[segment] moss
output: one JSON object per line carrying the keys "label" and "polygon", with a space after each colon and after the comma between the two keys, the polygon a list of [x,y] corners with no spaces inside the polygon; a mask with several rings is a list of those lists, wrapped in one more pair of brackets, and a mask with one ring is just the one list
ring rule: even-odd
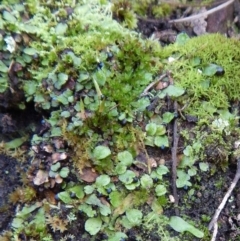
{"label": "moss", "polygon": [[125,26],[131,29],[133,29],[137,27],[137,18],[132,8],[132,2],[130,2],[125,0],[121,0],[119,1],[113,1],[113,5],[112,10],[115,18],[119,20]]}
{"label": "moss", "polygon": [[[148,201],[150,194],[155,195],[153,190],[143,190],[137,177],[138,187],[133,185],[133,190],[129,190],[119,181],[114,168],[118,161],[117,156],[120,151],[129,151],[132,160],[138,153],[145,152],[144,137],[144,123],[140,126],[136,120],[137,115],[145,113],[151,101],[146,97],[140,98],[142,91],[162,72],[171,70],[175,84],[186,89],[186,94],[177,100],[182,107],[186,104],[185,113],[195,115],[204,119],[199,121],[197,132],[209,124],[211,128],[202,129],[206,137],[196,136],[207,146],[211,146],[217,141],[224,164],[229,155],[231,145],[224,143],[226,139],[232,141],[225,130],[215,132],[212,123],[216,114],[221,116],[220,109],[226,109],[239,95],[239,78],[237,70],[239,59],[239,43],[234,40],[229,40],[219,35],[208,35],[188,40],[185,45],[176,44],[163,49],[157,41],[142,39],[139,34],[124,27],[112,18],[112,5],[107,1],[66,1],[56,2],[39,1],[37,5],[28,0],[22,11],[27,17],[28,21],[19,16],[13,24],[11,16],[1,22],[4,29],[3,38],[9,35],[14,36],[17,31],[24,37],[17,45],[16,52],[7,55],[7,60],[4,64],[6,69],[12,61],[21,63],[22,72],[16,75],[18,82],[17,88],[21,89],[25,96],[24,102],[33,102],[36,109],[44,115],[43,130],[39,136],[33,135],[32,143],[37,151],[35,155],[41,164],[31,167],[31,173],[35,174],[38,168],[51,171],[52,163],[52,153],[46,153],[43,148],[48,144],[57,152],[64,152],[65,159],[60,164],[71,168],[71,159],[81,175],[85,167],[92,168],[107,179],[106,185],[102,185],[99,181],[87,186],[83,183],[77,196],[68,193],[69,180],[76,180],[73,169],[71,175],[61,187],[67,196],[67,202],[77,204],[87,204],[94,207],[104,223],[103,228],[111,221],[111,212],[121,215],[132,206],[140,207]],[[43,240],[47,235],[45,209],[33,206],[34,210],[28,210],[29,220],[24,217],[22,221],[28,224],[25,232],[28,238],[35,237]],[[134,6],[128,1],[117,1],[114,6],[114,14],[129,28],[136,27],[136,16],[133,10]],[[33,200],[36,192],[26,187],[16,191],[10,198],[13,203],[18,199],[22,202]],[[110,207],[108,192],[114,191],[118,185],[126,197],[120,207]],[[212,75],[208,76],[199,73],[198,69],[203,71],[211,64],[215,64],[224,68],[225,73],[221,76]],[[97,145],[109,150],[109,155],[98,159],[92,155]],[[166,4],[154,9],[151,4],[153,15],[167,15],[169,10]],[[174,63],[167,64],[165,59],[173,55],[177,59]],[[123,165],[119,173],[128,168],[136,169],[133,165]],[[51,220],[49,216],[47,222],[59,225],[58,218]],[[159,204],[166,205],[166,196],[158,199]],[[140,179],[144,170],[135,170]],[[149,8],[146,4],[153,1],[144,1],[143,7]],[[22,232],[23,226],[13,232]],[[1,48],[6,53],[5,42]],[[14,12],[15,5],[8,10]],[[94,192],[104,196],[98,198]],[[38,208],[38,214],[31,213]],[[40,189],[50,186],[50,182]],[[64,232],[66,223],[62,223]],[[6,88],[12,85],[9,81]],[[155,226],[161,221],[156,220]],[[27,192],[26,197],[21,194]],[[91,202],[87,199],[92,196]],[[223,47],[223,52],[218,50]],[[25,211],[26,205],[21,212]]]}
{"label": "moss", "polygon": [[137,15],[145,17],[144,16],[154,17],[156,18],[169,16],[176,6],[176,5],[173,4],[175,3],[159,1],[151,0],[140,0],[136,1],[132,1],[132,6],[134,13],[135,11]]}
{"label": "moss", "polygon": [[[206,115],[211,116],[216,112],[216,109],[226,109],[230,107],[230,103],[238,99],[239,98],[240,90],[239,73],[238,68],[240,59],[239,55],[240,47],[239,41],[233,39],[229,39],[219,34],[208,34],[190,39],[183,45],[175,44],[168,47],[164,50],[167,56],[175,56],[176,60],[165,67],[172,72],[175,84],[183,87],[186,91],[186,98],[182,100],[182,104],[188,106],[183,111],[198,116],[203,119]],[[215,74],[211,76],[204,75],[204,70],[211,64],[215,64],[222,67],[224,70],[224,74],[220,75]]]}

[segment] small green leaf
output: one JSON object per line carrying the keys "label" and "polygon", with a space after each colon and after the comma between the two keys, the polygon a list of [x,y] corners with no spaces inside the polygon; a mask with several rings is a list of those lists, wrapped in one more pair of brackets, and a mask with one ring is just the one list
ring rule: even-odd
{"label": "small green leaf", "polygon": [[188,166],[188,167],[192,167],[196,160],[196,157],[192,156],[189,156],[183,155],[181,162],[179,165],[179,168],[184,168]]}
{"label": "small green leaf", "polygon": [[193,166],[187,171],[189,172],[187,172],[189,176],[195,176],[197,173],[197,168]]}
{"label": "small green leaf", "polygon": [[133,172],[134,171],[128,170],[123,174],[119,175],[119,180],[125,184],[129,184],[133,182],[133,178],[137,175]]}
{"label": "small green leaf", "polygon": [[[18,104],[18,108],[22,110],[25,110],[26,108],[26,107],[25,103],[21,102]],[[0,91],[1,93],[1,89],[0,87]]]}
{"label": "small green leaf", "polygon": [[137,188],[140,184],[140,183],[138,180],[137,182],[133,182],[129,184],[125,184],[126,189],[128,190],[132,190],[136,189],[136,186]]}
{"label": "small green leaf", "polygon": [[77,208],[81,211],[84,212],[87,216],[91,218],[95,216],[96,214],[96,210],[92,210],[94,209],[89,205],[88,205],[85,203],[81,205]]}
{"label": "small green leaf", "polygon": [[67,118],[71,116],[71,113],[68,111],[64,111],[61,113],[61,117]]}
{"label": "small green leaf", "polygon": [[156,170],[157,173],[162,176],[163,175],[167,174],[169,171],[169,169],[164,165],[160,165]]}
{"label": "small green leaf", "polygon": [[89,235],[96,235],[100,230],[102,226],[102,220],[98,217],[96,218],[90,218],[86,221],[85,226],[85,230],[91,234]]}
{"label": "small green leaf", "polygon": [[38,103],[45,102],[45,99],[42,93],[36,92],[34,98],[34,102]]}
{"label": "small green leaf", "polygon": [[11,226],[15,229],[23,228],[24,226],[23,222],[24,224],[24,219],[18,218],[14,218],[12,222]]}
{"label": "small green leaf", "polygon": [[119,120],[123,120],[126,119],[126,113],[121,113],[118,118]]}
{"label": "small green leaf", "polygon": [[83,190],[83,186],[79,185],[78,185],[76,186],[75,186],[69,189],[69,191],[70,191],[75,194],[77,198],[82,199],[84,196],[85,195]]}
{"label": "small green leaf", "polygon": [[203,69],[203,75],[208,76],[212,76],[216,74],[218,70],[222,71],[224,69],[220,66],[215,64],[209,64],[208,66]]}
{"label": "small green leaf", "polygon": [[59,169],[61,165],[60,162],[56,162],[58,163],[51,165],[51,171],[55,172]]}
{"label": "small green leaf", "polygon": [[167,95],[171,97],[178,97],[184,94],[185,90],[181,87],[175,86],[173,85],[169,85],[167,88],[162,91],[159,95],[160,98],[163,98]]}
{"label": "small green leaf", "polygon": [[26,48],[22,51],[26,54],[31,56],[37,53],[37,51],[33,48],[27,48],[29,47]]}
{"label": "small green leaf", "polygon": [[82,98],[80,101],[76,102],[75,106],[74,107],[75,110],[79,112],[82,111],[84,111],[84,104],[82,100]]}
{"label": "small green leaf", "polygon": [[165,134],[166,132],[166,127],[163,125],[157,125],[157,129],[155,135],[156,136],[160,136]]}
{"label": "small green leaf", "polygon": [[108,241],[119,241],[127,239],[127,235],[125,233],[119,232],[114,232],[113,235],[115,235],[110,237],[109,236]]}
{"label": "small green leaf", "polygon": [[168,138],[165,134],[164,136],[156,136],[154,139],[154,144],[159,147],[168,147],[169,145]]}
{"label": "small green leaf", "polygon": [[[153,214],[156,215],[158,215],[163,213],[163,208],[161,204],[158,199],[160,198],[154,198],[154,199],[151,205],[151,209],[153,210]],[[150,212],[149,215],[151,215]]]}
{"label": "small green leaf", "polygon": [[100,213],[104,216],[109,216],[107,215],[111,214],[111,210],[109,206],[105,205],[101,205],[103,206],[100,206]]}
{"label": "small green leaf", "polygon": [[60,170],[59,174],[62,178],[66,178],[69,174],[70,171],[68,167],[64,167]]}
{"label": "small green leaf", "polygon": [[70,192],[64,191],[62,192],[61,192],[57,194],[58,198],[64,202],[66,204],[68,204],[72,202],[72,200],[69,193]]}
{"label": "small green leaf", "polygon": [[25,205],[20,212],[17,212],[16,217],[21,218],[26,218],[26,216],[27,216],[41,206],[41,204],[40,203],[36,203],[34,204],[29,206]]}
{"label": "small green leaf", "polygon": [[192,147],[188,145],[184,150],[183,153],[184,155],[189,157],[193,155],[193,148]]}
{"label": "small green leaf", "polygon": [[220,113],[220,118],[224,119],[225,120],[234,120],[235,119],[235,115],[231,113],[230,113],[228,109],[220,109],[222,110],[218,110],[219,115]]}
{"label": "small green leaf", "polygon": [[183,45],[191,38],[185,33],[181,33],[177,35],[175,43],[179,45]]}
{"label": "small green leaf", "polygon": [[127,168],[128,167],[120,163],[118,165],[117,163],[115,170],[117,174],[122,174],[126,172]]}
{"label": "small green leaf", "polygon": [[13,140],[6,143],[5,144],[5,148],[8,149],[14,149],[20,147],[28,138],[26,135],[25,137],[17,138]]}
{"label": "small green leaf", "polygon": [[58,23],[56,27],[55,26],[55,31],[57,35],[64,35],[67,30],[68,26],[66,23]]}
{"label": "small green leaf", "polygon": [[187,231],[191,233],[198,238],[202,238],[204,237],[204,233],[190,224],[185,221],[181,218],[177,216],[172,216],[170,219],[169,224],[174,230],[181,233]]}
{"label": "small green leaf", "polygon": [[73,103],[74,101],[74,96],[70,96],[69,98],[68,96],[68,101],[69,103]]}
{"label": "small green leaf", "polygon": [[211,80],[207,79],[202,81],[201,82],[200,84],[203,89],[207,90],[210,86],[210,81]]}
{"label": "small green leaf", "polygon": [[163,185],[160,184],[156,186],[155,191],[157,196],[161,196],[165,194],[167,191],[166,187]]}
{"label": "small green leaf", "polygon": [[136,111],[142,111],[146,110],[146,106],[147,108],[150,104],[150,100],[147,98],[142,98],[137,101],[135,102],[132,102],[132,106],[136,108]]}
{"label": "small green leaf", "polygon": [[108,147],[104,146],[99,146],[95,147],[95,148],[93,152],[93,157],[98,160],[104,159],[104,158],[108,157],[111,153],[111,151]]}
{"label": "small green leaf", "polygon": [[14,24],[14,22],[15,24],[17,20],[11,13],[7,11],[3,11],[3,18],[10,23]]}
{"label": "small green leaf", "polygon": [[25,83],[24,81],[24,85],[23,88],[24,92],[28,95],[33,95],[36,91],[37,87],[35,82],[33,81],[26,81]]}
{"label": "small green leaf", "polygon": [[51,137],[57,136],[61,136],[62,135],[62,131],[60,127],[52,127],[51,130]]}
{"label": "small green leaf", "polygon": [[172,119],[173,121],[174,115],[174,114],[170,112],[165,112],[163,115],[163,123],[167,124],[171,122]]}
{"label": "small green leaf", "polygon": [[193,143],[195,144],[192,145],[192,147],[196,153],[197,153],[201,150],[202,146],[201,142],[197,141]]}
{"label": "small green leaf", "polygon": [[154,136],[156,132],[157,128],[157,125],[154,123],[149,123],[148,125],[147,123],[145,130],[146,128],[147,135]]}
{"label": "small green leaf", "polygon": [[0,77],[0,93],[4,93],[8,87],[8,82],[7,77],[3,78],[4,77]]}
{"label": "small green leaf", "polygon": [[191,60],[190,62],[193,67],[197,67],[196,66],[200,65],[201,61],[202,60],[198,57],[196,57],[192,59]]}
{"label": "small green leaf", "polygon": [[50,170],[48,174],[50,176],[48,177],[55,178],[58,174],[58,173],[54,171]]}
{"label": "small green leaf", "polygon": [[77,80],[79,83],[84,82],[84,81],[89,79],[89,74],[87,73],[81,73],[79,76],[79,78]]}
{"label": "small green leaf", "polygon": [[126,216],[123,216],[121,220],[121,223],[123,227],[127,229],[131,229],[134,225],[130,223],[130,222],[127,218]]}
{"label": "small green leaf", "polygon": [[110,193],[109,198],[110,196],[110,201],[113,206],[113,207],[117,208],[116,207],[120,206],[120,205],[122,202],[124,198],[123,194],[117,191],[114,191]]}
{"label": "small green leaf", "polygon": [[58,80],[64,84],[67,80],[68,79],[68,75],[64,73],[59,73],[58,76]]}
{"label": "small green leaf", "polygon": [[141,186],[146,189],[148,189],[152,187],[153,185],[153,181],[151,177],[149,175],[145,174],[141,177],[141,180],[140,178]]}
{"label": "small green leaf", "polygon": [[130,223],[135,226],[135,225],[139,225],[141,224],[143,215],[141,211],[137,209],[128,209],[126,212],[126,216]]}
{"label": "small green leaf", "polygon": [[97,177],[96,181],[96,185],[99,186],[105,186],[109,184],[110,182],[110,177],[108,175],[102,174],[104,175],[99,175],[101,176]]}
{"label": "small green leaf", "polygon": [[95,194],[93,194],[89,196],[86,201],[87,204],[94,205],[101,207],[103,205],[100,200],[100,198],[99,200]]}
{"label": "small green leaf", "polygon": [[8,71],[8,68],[0,59],[0,72],[5,73],[9,72]]}
{"label": "small green leaf", "polygon": [[131,153],[127,151],[123,151],[123,152],[118,153],[117,157],[118,159],[121,163],[122,164],[126,166],[130,166],[133,162],[133,158]]}
{"label": "small green leaf", "polygon": [[64,73],[59,73],[58,75],[58,79],[55,83],[54,85],[56,87],[54,88],[61,89],[62,85],[63,85],[67,82],[68,78],[68,75]]}
{"label": "small green leaf", "polygon": [[146,145],[154,147],[154,141],[155,137],[153,136],[146,136],[144,140],[145,144]]}
{"label": "small green leaf", "polygon": [[84,187],[84,191],[86,194],[90,194],[93,193],[94,189],[94,187],[89,185],[88,185]]}
{"label": "small green leaf", "polygon": [[58,101],[64,105],[67,105],[68,103],[68,98],[63,94],[61,94],[61,95],[57,97],[57,101]]}
{"label": "small green leaf", "polygon": [[199,164],[200,170],[204,171],[204,172],[209,170],[209,164],[204,162],[200,162]]}
{"label": "small green leaf", "polygon": [[81,58],[77,57],[73,52],[69,52],[68,54],[72,59],[74,66],[76,67],[80,66],[81,62]]}
{"label": "small green leaf", "polygon": [[215,113],[216,111],[217,113],[217,108],[214,107],[212,103],[205,101],[203,101],[202,104],[202,109],[203,109],[207,112],[211,114]]}
{"label": "small green leaf", "polygon": [[177,177],[176,184],[177,188],[181,188],[185,186],[189,186],[193,185],[189,182],[190,178],[190,175],[185,172],[182,170],[177,170]]}

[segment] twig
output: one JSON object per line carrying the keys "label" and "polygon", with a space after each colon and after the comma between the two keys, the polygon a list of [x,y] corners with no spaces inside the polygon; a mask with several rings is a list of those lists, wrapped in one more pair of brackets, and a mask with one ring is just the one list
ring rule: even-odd
{"label": "twig", "polygon": [[236,0],[229,0],[229,1],[211,9],[205,12],[200,13],[195,15],[184,18],[182,18],[174,20],[170,20],[169,23],[177,23],[190,21],[201,18],[205,17],[209,17],[207,16],[222,9],[233,3]]}
{"label": "twig", "polygon": [[218,228],[218,224],[216,223],[215,222],[214,227],[213,234],[211,240],[211,241],[215,241],[217,236]]}
{"label": "twig", "polygon": [[[179,211],[177,205],[178,207],[178,199],[176,183],[177,175],[177,151],[179,138],[177,126],[177,117],[174,121],[173,128],[173,139],[172,156],[172,182],[173,194],[175,201],[175,214],[178,215],[179,215]],[[177,111],[178,109],[177,101],[174,101],[174,110]]]}
{"label": "twig", "polygon": [[164,74],[162,75],[154,81],[149,84],[144,90],[140,96],[141,97],[142,97],[148,94],[148,91],[156,85],[164,78],[168,75],[166,74]]}
{"label": "twig", "polygon": [[238,159],[237,166],[237,170],[234,178],[233,181],[230,186],[221,203],[215,212],[215,213],[208,227],[209,230],[211,230],[217,221],[219,216],[227,201],[231,194],[237,183],[240,178],[240,159]]}

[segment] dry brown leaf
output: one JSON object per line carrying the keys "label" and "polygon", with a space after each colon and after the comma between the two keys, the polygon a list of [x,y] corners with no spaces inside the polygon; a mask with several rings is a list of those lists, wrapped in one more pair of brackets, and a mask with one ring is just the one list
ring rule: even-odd
{"label": "dry brown leaf", "polygon": [[165,165],[165,159],[161,158],[159,161],[159,165]]}
{"label": "dry brown leaf", "polygon": [[43,150],[48,153],[52,153],[54,151],[52,146],[50,145],[45,145],[47,146],[43,146]]}
{"label": "dry brown leaf", "polygon": [[108,201],[107,201],[105,197],[101,197],[99,198],[102,204],[107,206],[110,207],[110,205]]}
{"label": "dry brown leaf", "polygon": [[64,141],[61,139],[57,138],[53,140],[53,143],[56,149],[59,149],[64,148]]}
{"label": "dry brown leaf", "polygon": [[169,195],[169,199],[170,203],[174,203],[175,201],[175,199],[173,195]]}
{"label": "dry brown leaf", "polygon": [[83,120],[84,120],[93,116],[93,113],[84,111],[81,111],[77,113],[76,116]]}
{"label": "dry brown leaf", "polygon": [[154,199],[154,195],[153,197],[152,195],[148,197],[147,203],[150,207]]}
{"label": "dry brown leaf", "polygon": [[98,176],[98,175],[95,171],[94,169],[90,168],[85,168],[82,170],[82,174],[79,174],[80,178],[84,181],[90,183],[95,182],[95,181]]}
{"label": "dry brown leaf", "polygon": [[37,153],[39,152],[38,146],[33,146],[31,147],[34,152]]}
{"label": "dry brown leaf", "polygon": [[178,154],[177,157],[177,166],[180,164],[183,159],[184,155],[182,154]]}
{"label": "dry brown leaf", "polygon": [[148,162],[147,158],[145,154],[141,152],[142,153],[139,153],[136,157],[136,161],[134,163],[135,167],[136,166],[140,169],[144,171],[147,171],[148,169]]}
{"label": "dry brown leaf", "polygon": [[52,189],[55,185],[56,181],[55,179],[50,179],[50,186]]}
{"label": "dry brown leaf", "polygon": [[153,168],[157,167],[157,163],[155,159],[151,157],[150,159],[149,157],[149,163],[152,168]]}
{"label": "dry brown leaf", "polygon": [[56,198],[55,200],[55,195],[52,191],[48,190],[45,190],[44,193],[47,200],[47,201],[53,205],[56,205],[57,203]]}
{"label": "dry brown leaf", "polygon": [[67,158],[67,154],[64,152],[62,153],[53,153],[52,156],[52,162],[55,163],[61,160],[65,160]]}
{"label": "dry brown leaf", "polygon": [[36,185],[40,185],[49,181],[48,176],[48,172],[41,170],[39,170],[33,180],[33,183]]}
{"label": "dry brown leaf", "polygon": [[56,183],[58,183],[58,184],[63,182],[63,178],[59,175],[56,175],[55,178]]}
{"label": "dry brown leaf", "polygon": [[161,90],[166,88],[170,85],[169,84],[168,82],[160,82],[156,85],[155,89],[157,90]]}

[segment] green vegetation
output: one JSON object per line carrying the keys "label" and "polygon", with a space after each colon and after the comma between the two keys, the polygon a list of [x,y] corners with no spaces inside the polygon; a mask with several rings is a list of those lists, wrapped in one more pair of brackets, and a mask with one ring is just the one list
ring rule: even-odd
{"label": "green vegetation", "polygon": [[[113,6],[107,1],[70,1],[66,0],[57,3],[41,1],[28,1],[24,4],[14,0],[10,6],[1,5],[0,25],[2,30],[0,44],[3,57],[0,61],[0,92],[8,97],[9,92],[19,92],[24,95],[6,104],[21,109],[27,108],[27,102],[33,103],[36,110],[43,116],[42,125],[47,129],[42,133],[33,135],[31,141],[33,150],[29,154],[33,157],[28,172],[29,186],[40,187],[43,191],[44,199],[37,203],[36,193],[30,188],[22,188],[16,195],[21,191],[21,206],[12,222],[12,236],[16,241],[21,233],[28,239],[45,240],[54,240],[54,234],[62,233],[70,238],[70,230],[79,219],[85,221],[83,237],[97,236],[104,233],[107,237],[102,240],[120,241],[126,239],[128,230],[133,229],[146,234],[149,239],[152,231],[166,240],[180,240],[176,237],[172,237],[167,227],[171,227],[178,232],[188,232],[197,237],[203,237],[204,233],[182,218],[173,216],[169,218],[164,215],[164,209],[174,205],[167,200],[170,193],[169,182],[163,177],[169,173],[168,167],[163,164],[151,163],[146,146],[159,147],[163,150],[171,147],[172,139],[167,129],[178,114],[166,108],[166,98],[170,102],[177,101],[179,105],[178,111],[183,119],[188,115],[195,116],[200,120],[189,134],[186,130],[181,130],[185,143],[182,160],[177,172],[177,188],[192,186],[191,178],[200,172],[208,172],[208,164],[203,161],[207,155],[206,148],[217,144],[219,150],[215,164],[219,162],[223,168],[227,166],[232,144],[239,134],[236,127],[237,113],[231,114],[228,109],[231,103],[239,98],[240,87],[238,70],[239,58],[239,42],[216,34],[190,39],[184,34],[179,35],[176,44],[163,48],[155,41],[141,38],[139,34],[125,27],[135,28],[134,13],[125,1],[120,1]],[[169,86],[159,90],[153,88],[143,95],[148,85],[158,78],[163,73],[169,73],[164,80]],[[25,136],[1,145],[1,151],[18,148],[26,140]],[[156,17],[170,13],[166,4],[152,10]],[[123,25],[112,19],[112,11],[120,18],[124,17]],[[157,107],[150,111],[153,99],[158,101]],[[18,202],[12,193],[10,200],[13,203]],[[143,7],[150,1],[144,1]]]}
{"label": "green vegetation", "polygon": [[[225,37],[218,34],[208,35],[204,35],[197,38],[190,39],[184,34],[179,36],[178,43],[165,48],[166,57],[171,56],[175,59],[166,66],[167,69],[172,71],[175,82],[175,84],[184,88],[187,94],[182,101],[182,106],[186,105],[185,111],[189,114],[196,115],[202,119],[213,117],[216,113],[224,115],[230,106],[230,104],[238,99],[240,83],[237,81],[239,77],[238,67],[239,59],[239,42],[234,39],[227,39]],[[229,117],[226,113],[225,118]]]}

